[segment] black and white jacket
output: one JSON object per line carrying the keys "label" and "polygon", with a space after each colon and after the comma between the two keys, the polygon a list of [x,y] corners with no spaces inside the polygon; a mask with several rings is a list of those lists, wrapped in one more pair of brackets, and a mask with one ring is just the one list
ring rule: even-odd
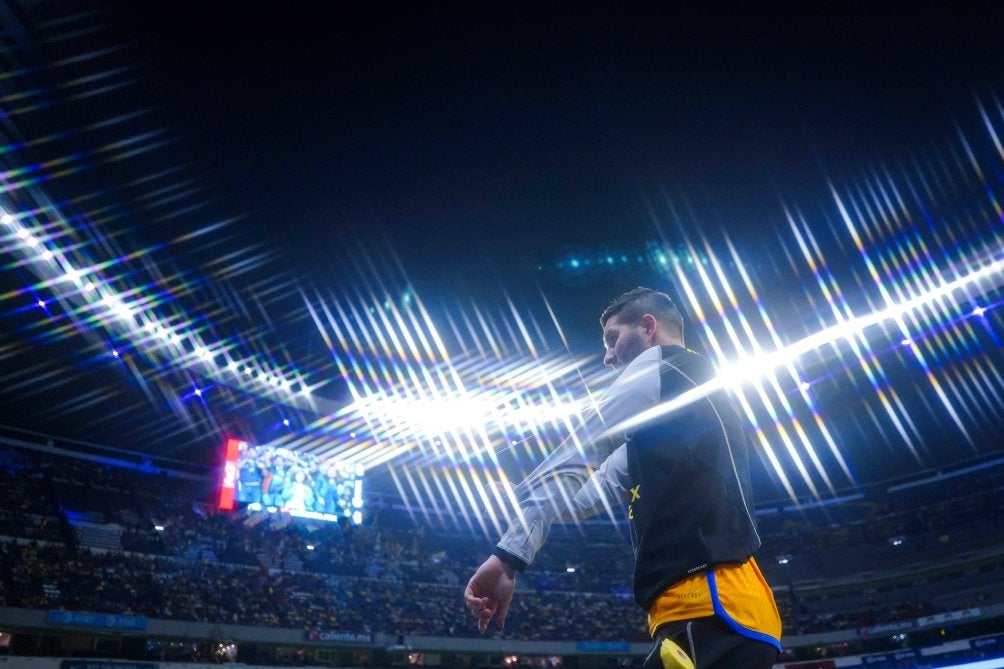
{"label": "black and white jacket", "polygon": [[636,557],[634,588],[636,601],[647,610],[664,589],[692,574],[720,564],[745,562],[761,544],[754,524],[749,475],[749,450],[741,421],[709,362],[698,354],[678,346],[655,346],[643,352],[623,370],[578,427],[515,490],[520,510],[497,545],[495,553],[518,568],[525,568],[544,544],[551,522],[581,519],[626,503]]}

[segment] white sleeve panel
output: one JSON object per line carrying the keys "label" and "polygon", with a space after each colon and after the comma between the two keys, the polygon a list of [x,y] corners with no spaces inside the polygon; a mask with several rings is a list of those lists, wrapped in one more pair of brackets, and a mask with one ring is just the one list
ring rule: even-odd
{"label": "white sleeve panel", "polygon": [[608,428],[658,403],[660,395],[660,378],[661,348],[657,346],[646,350],[624,370],[581,423],[515,490],[520,509],[498,544],[499,547],[529,564],[545,541],[552,522],[585,518],[616,506],[624,499],[628,486],[626,449],[627,433],[608,433]]}

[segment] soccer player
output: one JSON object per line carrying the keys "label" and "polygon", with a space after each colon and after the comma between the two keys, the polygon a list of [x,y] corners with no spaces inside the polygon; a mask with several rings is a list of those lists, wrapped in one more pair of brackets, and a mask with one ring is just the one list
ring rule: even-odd
{"label": "soccer player", "polygon": [[667,294],[639,287],[617,298],[601,315],[606,364],[621,372],[581,428],[563,442],[515,489],[520,510],[490,556],[478,569],[466,586],[465,601],[483,633],[493,616],[502,630],[515,587],[516,573],[525,569],[546,540],[551,523],[587,517],[618,503],[626,503],[635,556],[634,591],[636,601],[648,612],[648,624],[654,643],[645,667],[676,667],[766,669],[772,666],[780,648],[781,623],[772,594],[752,555],[761,546],[754,519],[748,463],[749,451],[742,424],[726,393],[719,390],[674,411],[625,429],[617,425],[712,379],[715,373],[706,359],[684,347],[682,315]]}

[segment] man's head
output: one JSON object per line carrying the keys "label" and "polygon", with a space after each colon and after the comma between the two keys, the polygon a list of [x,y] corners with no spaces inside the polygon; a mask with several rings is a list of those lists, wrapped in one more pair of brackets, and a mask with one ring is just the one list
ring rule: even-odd
{"label": "man's head", "polygon": [[667,294],[646,288],[638,287],[618,297],[605,309],[600,318],[605,349],[604,364],[619,369],[627,365],[646,349],[656,345],[683,345],[683,320],[680,312]]}

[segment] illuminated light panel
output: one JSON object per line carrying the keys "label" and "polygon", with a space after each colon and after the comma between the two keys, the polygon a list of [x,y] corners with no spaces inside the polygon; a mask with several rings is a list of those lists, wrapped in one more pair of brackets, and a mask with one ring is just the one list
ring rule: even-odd
{"label": "illuminated light panel", "polygon": [[[82,127],[62,127],[58,132],[29,138],[17,137],[17,128],[9,122],[0,152],[4,157],[0,231],[4,252],[10,252],[17,262],[8,264],[31,272],[38,281],[3,299],[19,295],[44,296],[50,310],[53,299],[59,301],[60,311],[36,325],[46,338],[66,339],[83,335],[95,346],[114,340],[131,353],[121,358],[137,384],[158,407],[165,397],[185,426],[194,427],[193,417],[211,429],[219,429],[209,412],[195,416],[179,401],[179,377],[205,377],[238,389],[247,396],[223,395],[236,410],[252,405],[255,396],[314,411],[319,405],[308,389],[325,385],[298,372],[288,360],[280,362],[282,351],[271,351],[257,338],[219,340],[209,333],[239,319],[239,309],[228,314],[214,305],[194,304],[194,318],[182,313],[182,298],[207,293],[204,278],[185,272],[167,273],[147,254],[215,229],[207,225],[169,243],[127,254],[117,248],[122,235],[101,235],[104,225],[125,220],[122,204],[102,204],[104,194],[131,187],[129,208],[141,214],[143,224],[186,215],[203,205],[194,195],[203,188],[196,182],[164,183],[161,178],[173,179],[182,168],[175,165],[99,191],[83,192],[55,206],[42,190],[55,179],[150,152],[168,142],[170,129],[158,128],[148,132],[131,132],[130,124],[150,111],[143,109],[109,116]],[[17,90],[20,74],[37,69],[10,69],[0,74],[7,117],[58,104],[66,104],[119,89],[132,83],[134,66],[102,68],[95,59],[120,50],[114,47],[73,53],[71,57],[45,65],[54,69],[73,64],[71,76],[66,69],[54,75],[63,79],[42,88]],[[280,377],[279,389],[219,368],[232,358]],[[213,272],[214,283],[227,273],[238,275],[247,265],[241,263],[248,250],[234,249],[224,270]],[[192,352],[191,342],[204,338],[203,344],[221,359],[209,361]],[[26,163],[23,150],[32,147],[46,148],[41,162]],[[73,153],[53,154],[67,137],[92,143],[73,141]],[[141,327],[151,319],[164,334],[156,337]],[[117,295],[134,313],[100,299]],[[78,408],[94,398],[74,402]],[[155,397],[151,390],[160,390],[164,397]],[[62,207],[75,215],[62,215]]]}
{"label": "illuminated light panel", "polygon": [[[885,267],[879,272],[880,265],[884,265],[885,258],[880,256],[878,263],[866,247],[860,231],[843,200],[831,184],[830,190],[842,220],[868,270],[869,274],[882,297],[884,303],[888,305],[895,304],[897,298],[901,299],[910,293],[909,286],[904,286],[902,281],[893,281],[892,286],[897,295],[893,295],[887,287],[886,282],[894,272]],[[972,439],[963,421],[939,380],[929,372],[929,365],[922,349],[909,338],[904,338],[900,343],[908,348],[928,374],[928,378],[940,401],[968,442],[972,445]],[[908,326],[904,317],[914,316],[924,308],[935,304],[942,295],[935,289],[933,298],[918,303],[916,307],[891,313],[888,319],[894,321],[900,331],[905,333]],[[875,244],[871,242],[869,247]]]}
{"label": "illuminated light panel", "polygon": [[722,389],[739,388],[744,384],[760,380],[786,364],[790,359],[853,339],[869,328],[887,321],[894,321],[913,311],[928,305],[955,291],[970,287],[984,280],[996,278],[995,287],[1004,283],[1000,275],[1004,273],[1004,259],[988,263],[983,267],[946,284],[933,291],[893,305],[874,313],[854,318],[848,321],[829,327],[783,348],[758,356],[737,360],[725,366],[714,380],[685,393],[676,399],[653,408],[617,425],[614,429],[620,431],[629,430],[679,409]]}
{"label": "illuminated light panel", "polygon": [[[4,211],[0,218],[6,226],[13,228],[13,237],[21,241],[21,251],[30,259],[37,260],[30,266],[41,279],[40,287],[46,287],[74,306],[74,313],[81,315],[88,314],[88,324],[114,331],[118,337],[129,339],[132,345],[148,354],[170,360],[179,367],[195,369],[213,380],[299,408],[316,409],[303,376],[295,372],[268,371],[260,375],[259,382],[251,385],[232,370],[230,365],[223,367],[216,365],[213,350],[230,350],[227,346],[195,343],[190,354],[185,354],[181,347],[186,342],[198,342],[196,335],[185,333],[186,325],[172,326],[148,309],[157,303],[135,289],[129,290],[130,300],[107,284],[100,275],[100,270],[114,263],[109,263],[83,268],[74,265],[63,250],[46,248],[20,220],[26,220]],[[272,365],[249,361],[244,370],[250,370],[252,364],[267,370]],[[67,284],[78,287],[82,292],[73,293],[61,288]],[[294,385],[300,388],[300,392],[291,392]],[[41,300],[37,302],[43,309],[45,303]],[[56,265],[49,264],[56,258]]]}

